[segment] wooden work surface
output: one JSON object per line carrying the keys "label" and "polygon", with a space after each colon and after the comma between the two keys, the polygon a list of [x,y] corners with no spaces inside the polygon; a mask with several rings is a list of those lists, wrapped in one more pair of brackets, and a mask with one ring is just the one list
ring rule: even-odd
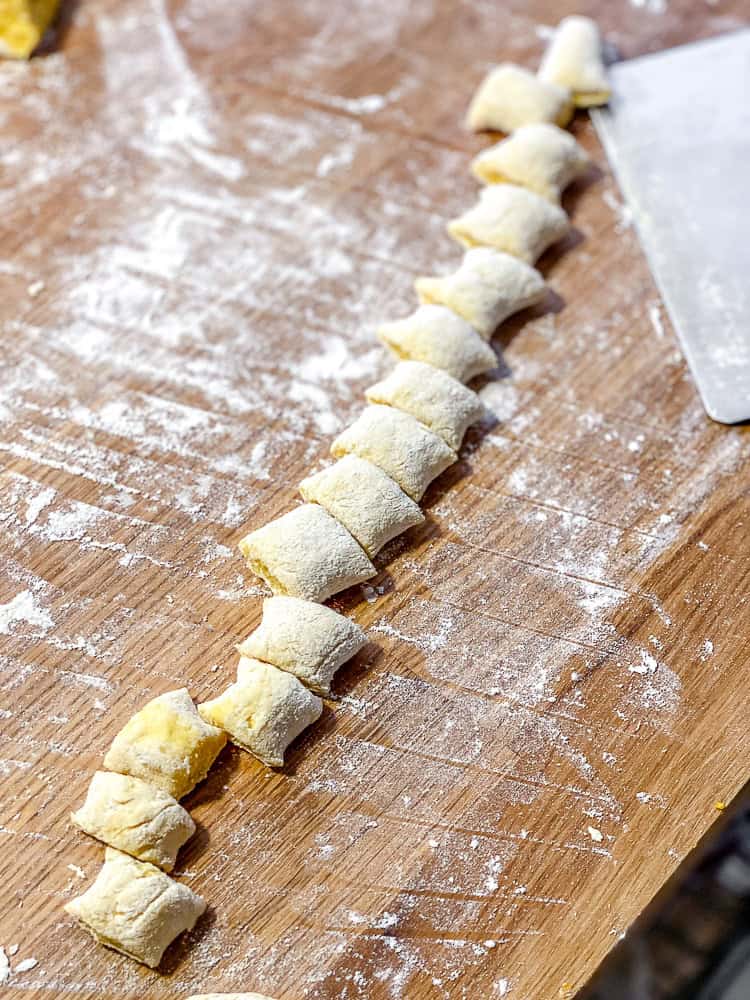
{"label": "wooden work surface", "polygon": [[[483,0],[256,3],[90,0],[71,11],[58,50],[24,65],[0,64],[2,383],[0,509],[0,774],[0,943],[11,960],[3,997],[185,997],[191,992],[255,989],[279,998],[557,998],[564,982],[580,985],[715,818],[714,801],[730,799],[747,776],[748,433],[705,418],[620,196],[585,115],[573,127],[599,167],[565,199],[577,233],[541,263],[555,294],[497,338],[499,368],[482,392],[498,420],[470,435],[460,461],[427,494],[428,521],[383,552],[379,578],[334,602],[368,628],[372,644],[339,675],[338,700],[293,748],[278,775],[231,747],[187,804],[200,826],[177,872],[211,907],[194,934],[171,949],[159,975],[94,944],[61,908],[96,875],[103,851],[67,824],[114,733],[147,699],[181,685],[203,700],[231,681],[238,642],[259,620],[263,589],[243,569],[236,540],[295,504],[295,483],[325,461],[329,440],[359,412],[363,390],[391,364],[373,336],[377,322],[409,313],[414,275],[449,270],[461,257],[443,225],[475,197],[468,159],[488,141],[463,132],[460,117],[487,64],[505,58],[535,67],[551,24],[571,9],[566,2],[496,3]],[[619,2],[586,5],[625,57],[738,27],[743,3]]]}

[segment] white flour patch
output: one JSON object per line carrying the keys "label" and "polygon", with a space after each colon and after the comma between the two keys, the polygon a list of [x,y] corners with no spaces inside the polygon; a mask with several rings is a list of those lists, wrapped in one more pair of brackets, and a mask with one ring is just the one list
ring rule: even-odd
{"label": "white flour patch", "polygon": [[602,199],[608,207],[612,210],[616,217],[615,232],[621,233],[632,227],[634,220],[632,210],[626,204],[619,200],[611,190],[605,190],[602,194]]}
{"label": "white flour patch", "polygon": [[33,593],[29,590],[24,590],[16,595],[10,602],[0,605],[0,634],[10,635],[19,623],[26,623],[38,629],[43,633],[53,627],[54,622],[48,611],[37,603]]}
{"label": "white flour patch", "polygon": [[0,946],[0,984],[7,982],[10,976],[10,963],[4,948]]}
{"label": "white flour patch", "polygon": [[667,0],[629,0],[631,6],[636,9],[640,9],[650,14],[659,15],[666,13],[668,9],[668,4]]}
{"label": "white flour patch", "polygon": [[503,421],[510,419],[517,411],[519,403],[519,396],[517,390],[509,380],[489,381],[479,392],[479,396],[484,404],[498,420]]}
{"label": "white flour patch", "polygon": [[664,339],[665,335],[664,325],[662,320],[660,304],[656,303],[649,306],[648,312],[649,318],[655,333],[659,339]]}
{"label": "white flour patch", "polygon": [[628,672],[644,675],[653,675],[659,667],[659,664],[654,656],[645,650],[641,650],[639,662],[628,667]]}
{"label": "white flour patch", "polygon": [[32,970],[39,964],[36,958],[31,957],[23,960],[16,965],[13,970],[14,974],[22,974]]}
{"label": "white flour patch", "polygon": [[34,524],[41,511],[53,501],[56,495],[56,490],[49,488],[40,493],[29,501],[26,511],[25,518],[25,522],[27,526]]}

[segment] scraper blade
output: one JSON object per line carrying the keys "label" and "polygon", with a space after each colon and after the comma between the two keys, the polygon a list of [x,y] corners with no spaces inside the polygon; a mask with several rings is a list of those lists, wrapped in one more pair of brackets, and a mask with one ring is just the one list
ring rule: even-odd
{"label": "scraper blade", "polygon": [[610,67],[613,95],[610,107],[593,112],[594,123],[633,216],[639,236],[708,414],[717,421],[730,424],[750,419],[750,30],[743,31],[629,60]]}

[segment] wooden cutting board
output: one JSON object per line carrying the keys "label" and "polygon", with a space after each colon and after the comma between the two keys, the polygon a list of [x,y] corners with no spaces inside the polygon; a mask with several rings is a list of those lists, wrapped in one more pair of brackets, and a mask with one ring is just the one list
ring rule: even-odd
{"label": "wooden cutting board", "polygon": [[[729,800],[747,776],[748,434],[706,420],[623,206],[586,117],[573,126],[598,168],[566,198],[576,235],[540,262],[555,295],[502,330],[497,371],[481,390],[497,421],[470,434],[459,462],[427,494],[428,522],[384,551],[379,578],[334,602],[369,630],[370,645],[339,677],[338,700],[295,746],[281,774],[230,748],[187,804],[200,826],[177,871],[211,906],[195,933],[172,949],[159,975],[93,944],[61,908],[95,876],[103,852],[67,824],[114,733],[147,698],[184,684],[201,700],[231,681],[238,641],[259,621],[262,589],[245,571],[234,544],[243,533],[291,507],[299,478],[325,461],[329,440],[358,413],[363,392],[390,364],[373,336],[377,323],[411,311],[413,276],[449,270],[461,257],[443,225],[475,197],[468,159],[488,141],[462,132],[462,111],[488,63],[507,58],[535,67],[550,24],[573,9],[563,3],[391,2],[270,4],[92,0],[71,10],[60,50],[26,65],[0,65],[2,381],[0,588],[1,945],[11,960],[4,997],[183,997],[194,991],[256,989],[280,998],[556,998],[565,983],[580,985],[715,818],[714,801]],[[648,2],[587,5],[625,56],[738,27],[743,3]]]}

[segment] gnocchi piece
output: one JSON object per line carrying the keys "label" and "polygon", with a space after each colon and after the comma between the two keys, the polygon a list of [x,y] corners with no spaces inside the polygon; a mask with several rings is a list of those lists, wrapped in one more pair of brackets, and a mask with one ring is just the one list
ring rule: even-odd
{"label": "gnocchi piece", "polygon": [[115,738],[104,759],[104,767],[108,770],[142,779],[177,799],[187,795],[206,775],[214,760],[225,744],[226,736],[222,731],[206,724],[198,713],[187,690],[183,688],[163,694],[152,700],[133,716]]}
{"label": "gnocchi piece", "polygon": [[474,95],[467,114],[467,127],[474,131],[492,130],[509,133],[524,125],[537,122],[550,122],[563,127],[569,123],[573,113],[573,106],[569,89],[540,78],[524,68],[505,62],[489,72]]}
{"label": "gnocchi piece", "polygon": [[494,352],[482,339],[468,322],[445,306],[428,304],[421,306],[408,318],[380,325],[377,336],[399,359],[420,361],[440,369],[462,382],[466,382],[478,375],[494,369],[497,365],[497,358]]}
{"label": "gnocchi piece", "polygon": [[272,665],[252,658],[242,657],[239,663],[236,681],[218,697],[198,706],[199,711],[206,721],[225,730],[232,741],[271,767],[283,767],[285,749],[304,729],[321,717],[323,701],[306,688],[294,674],[285,672]]}
{"label": "gnocchi piece", "polygon": [[112,772],[97,771],[91,780],[84,804],[77,812],[71,814],[71,821],[83,831],[106,844],[145,862],[149,862],[167,871],[173,870],[179,848],[195,833],[195,825],[188,812],[169,794],[139,778]]}
{"label": "gnocchi piece", "polygon": [[506,183],[522,186],[555,203],[559,203],[563,189],[587,170],[590,161],[586,153],[571,134],[553,125],[545,123],[537,123],[521,127],[509,137],[485,150],[474,159],[471,166],[472,171],[479,180],[487,184]]}
{"label": "gnocchi piece", "polygon": [[477,394],[448,374],[422,362],[405,361],[398,364],[386,378],[366,390],[366,397],[369,403],[389,405],[410,414],[443,439],[450,448],[457,451],[469,426],[482,419],[485,414],[484,408]]}
{"label": "gnocchi piece", "polygon": [[268,584],[274,593],[322,602],[334,594],[376,575],[377,571],[353,536],[333,517],[318,504],[304,504],[240,539],[239,547],[251,570]]}
{"label": "gnocchi piece", "polygon": [[578,107],[584,108],[606,104],[611,94],[606,72],[602,57],[600,33],[597,24],[588,17],[574,15],[564,18],[559,24],[542,60],[538,74],[540,80],[567,88],[571,91],[574,104]]}
{"label": "gnocchi piece", "polygon": [[206,907],[204,901],[188,887],[175,881],[154,865],[137,860],[109,846],[105,853],[105,861],[93,884],[85,893],[66,904],[65,910],[86,926],[95,940],[152,968],[158,967],[165,950],[180,933],[192,929]]}
{"label": "gnocchi piece", "polygon": [[517,258],[490,248],[482,247],[468,250],[459,268],[453,273],[443,277],[420,277],[415,280],[415,290],[422,303],[439,303],[449,308],[468,322],[485,341],[490,340],[497,327],[512,314],[539,303],[544,297],[547,286],[538,271]]}
{"label": "gnocchi piece", "polygon": [[375,465],[354,455],[347,455],[331,466],[305,479],[300,485],[300,493],[306,501],[320,504],[348,530],[371,559],[390,540],[415,525],[425,521],[420,509],[388,475]]}
{"label": "gnocchi piece", "polygon": [[355,622],[324,605],[290,597],[276,596],[264,600],[261,624],[237,647],[241,656],[261,660],[296,676],[308,687],[319,694],[329,695],[332,678],[340,666],[356,654],[368,642],[365,633]]}
{"label": "gnocchi piece", "polygon": [[420,500],[432,480],[457,460],[457,455],[441,438],[410,415],[388,406],[369,405],[356,421],[336,438],[331,447],[331,454],[336,458],[349,454],[354,454],[378,466],[389,476],[416,502]]}
{"label": "gnocchi piece", "polygon": [[517,257],[532,265],[544,251],[567,234],[570,227],[566,213],[558,206],[523,188],[504,184],[487,187],[481,190],[477,204],[447,226],[451,236],[466,247],[489,246]]}

